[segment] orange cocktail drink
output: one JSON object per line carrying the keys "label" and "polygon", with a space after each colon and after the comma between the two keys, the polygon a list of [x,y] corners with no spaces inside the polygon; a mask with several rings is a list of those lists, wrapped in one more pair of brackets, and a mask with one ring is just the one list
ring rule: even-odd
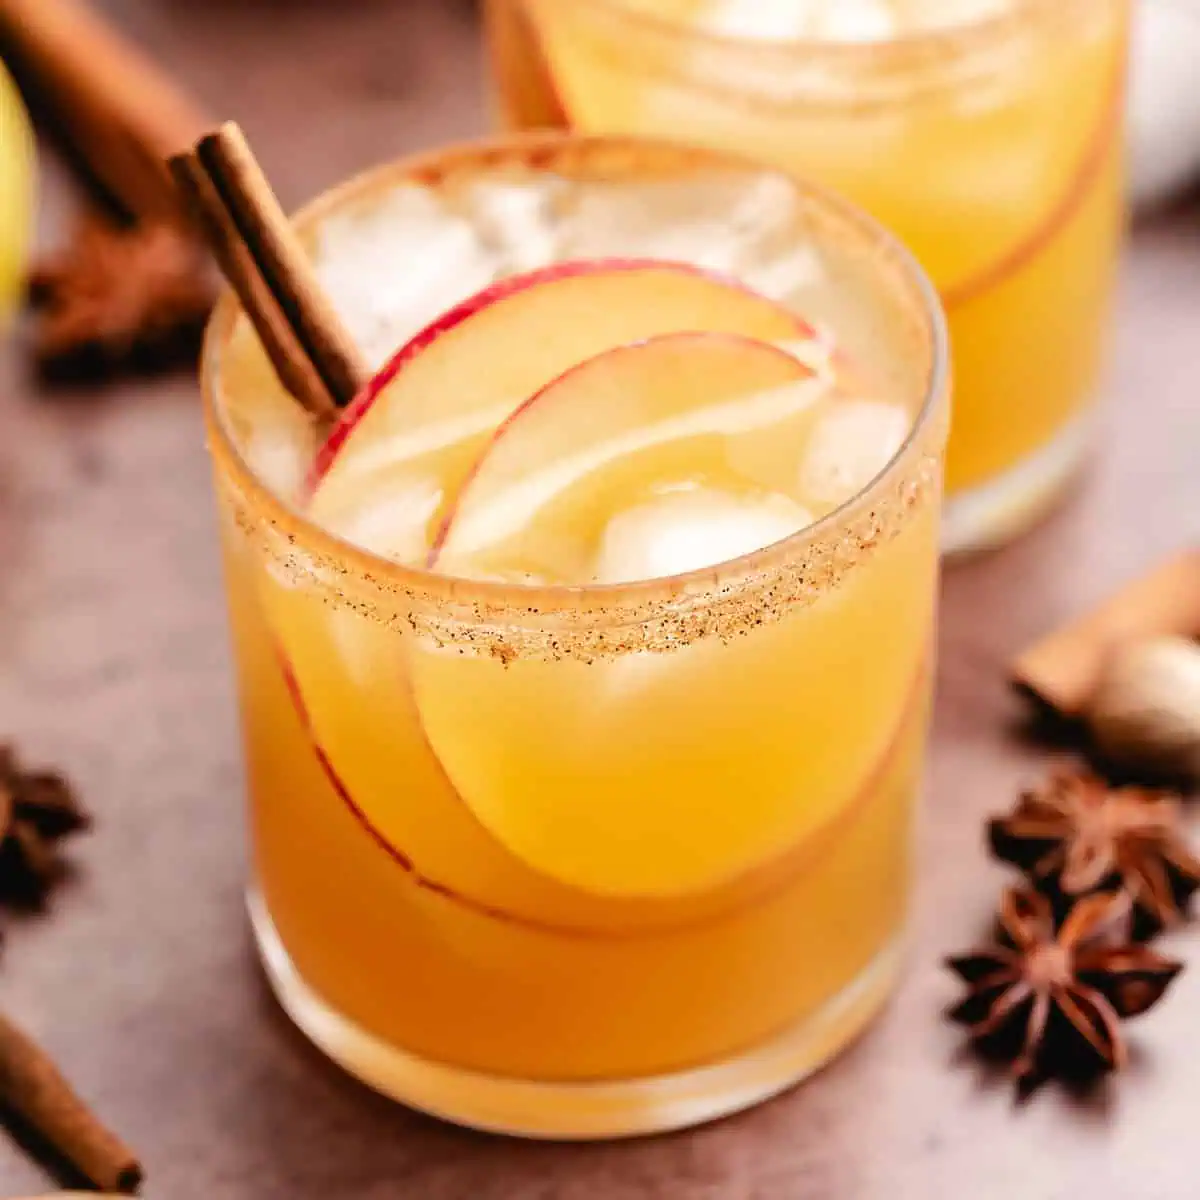
{"label": "orange cocktail drink", "polygon": [[842,1047],[880,1007],[894,978],[911,875],[910,843],[930,680],[947,379],[943,331],[933,294],[906,253],[869,220],[835,199],[732,157],[665,143],[547,136],[450,151],[369,173],[316,202],[299,220],[323,281],[380,372],[331,430],[317,430],[276,382],[246,322],[226,303],[215,318],[203,364],[243,708],[255,875],[251,913],[272,981],[287,1009],[317,1043],[363,1078],[407,1102],[472,1125],[547,1136],[606,1136],[688,1124],[756,1101],[808,1073]]}

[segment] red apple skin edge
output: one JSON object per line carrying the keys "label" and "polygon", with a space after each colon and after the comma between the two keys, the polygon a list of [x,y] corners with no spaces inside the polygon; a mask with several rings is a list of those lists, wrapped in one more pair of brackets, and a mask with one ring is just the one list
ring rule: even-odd
{"label": "red apple skin edge", "polygon": [[832,817],[825,827],[805,839],[804,849],[787,851],[773,864],[759,865],[748,874],[763,872],[764,884],[731,908],[686,919],[674,925],[656,925],[645,928],[616,926],[604,929],[542,921],[484,902],[425,874],[414,861],[376,828],[349,790],[318,741],[298,683],[280,647],[276,646],[276,656],[283,681],[319,766],[329,786],[350,813],[361,830],[420,889],[481,916],[548,936],[598,942],[631,941],[681,932],[736,915],[741,910],[766,901],[792,883],[838,831],[852,824],[877,786],[899,759],[913,707],[919,700],[929,674],[929,654],[923,658],[891,742],[885,748],[857,798]]}
{"label": "red apple skin edge", "polygon": [[1093,185],[1098,179],[1117,136],[1125,94],[1123,69],[1114,81],[1098,125],[1084,152],[1083,156],[1065,191],[1046,216],[1026,237],[995,262],[972,277],[941,289],[942,301],[947,310],[953,310],[966,305],[988,293],[1025,267],[1047,248],[1083,205]]}
{"label": "red apple skin edge", "polygon": [[396,846],[379,831],[356,800],[336,769],[318,739],[297,679],[281,647],[276,645],[276,658],[283,680],[313,753],[328,784],[370,839],[402,870],[411,877],[417,887],[460,905],[480,915],[515,924],[543,933],[584,938],[598,936],[595,932],[580,928],[564,927],[523,917],[471,897],[433,879],[421,871],[413,859]]}
{"label": "red apple skin edge", "polygon": [[[720,343],[732,347],[740,345],[771,353],[790,363],[798,361],[784,350],[746,336],[722,332],[681,332],[657,335],[636,344],[614,347],[576,365],[549,382],[517,406],[495,430],[484,449],[478,456],[449,506],[433,539],[426,563],[427,569],[434,570],[465,496],[477,478],[492,450],[520,421],[522,416],[554,395],[558,388],[580,372],[594,368],[596,364],[611,355],[619,355],[649,347],[675,345],[701,339],[707,344]],[[816,373],[799,363],[805,374],[797,378],[810,378]]]}
{"label": "red apple skin edge", "polygon": [[[737,279],[687,263],[641,258],[608,258],[563,261],[502,279],[463,301],[437,318],[403,345],[341,413],[318,452],[307,477],[302,499],[307,502],[337,459],[354,430],[394,379],[411,361],[445,335],[482,310],[501,300],[537,285],[582,275],[672,268],[747,292],[753,291]],[[817,331],[797,314],[797,336],[817,338]]]}

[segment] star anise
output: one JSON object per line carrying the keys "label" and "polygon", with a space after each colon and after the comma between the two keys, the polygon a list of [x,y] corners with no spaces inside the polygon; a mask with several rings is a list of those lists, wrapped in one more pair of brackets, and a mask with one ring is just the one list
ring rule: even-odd
{"label": "star anise", "polygon": [[1128,898],[1124,893],[1094,893],[1076,902],[1057,930],[1051,905],[1044,896],[1025,888],[1006,892],[998,917],[1004,941],[969,954],[948,959],[946,964],[969,986],[966,997],[946,1013],[949,1018],[966,1026],[972,1039],[984,1050],[1012,1060],[1012,1069],[1020,1087],[1027,1089],[1049,1074],[1085,1080],[1122,1066],[1127,1058],[1118,1019],[1136,1016],[1156,1004],[1183,965],[1127,938]]}
{"label": "star anise", "polygon": [[1136,906],[1140,933],[1150,933],[1181,920],[1191,895],[1200,885],[1200,861],[1185,841],[1179,799],[1168,793],[1137,787],[1110,789],[1104,781],[1084,771],[1055,773],[1042,788],[1024,793],[1011,815],[989,822],[989,838],[994,855],[1019,867],[1035,885],[1063,902],[1098,890],[1125,889]]}
{"label": "star anise", "polygon": [[214,297],[205,262],[195,243],[165,223],[119,227],[94,214],[83,220],[67,248],[37,265],[29,281],[29,300],[38,313],[33,335],[33,350],[42,373],[53,379],[99,379],[124,368],[145,369],[193,358]]}
{"label": "star anise", "polygon": [[58,849],[60,838],[88,827],[90,818],[61,774],[49,771],[27,771],[21,768],[11,746],[0,745],[0,900],[27,906],[41,904],[51,886],[62,873],[62,861]]}

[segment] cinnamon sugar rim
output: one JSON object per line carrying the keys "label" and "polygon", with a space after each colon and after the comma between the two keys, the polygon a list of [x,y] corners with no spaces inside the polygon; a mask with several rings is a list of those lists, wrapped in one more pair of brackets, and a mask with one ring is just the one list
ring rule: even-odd
{"label": "cinnamon sugar rim", "polygon": [[[663,649],[704,636],[728,636],[776,618],[790,607],[818,599],[907,525],[916,510],[939,501],[942,457],[948,426],[949,340],[936,292],[910,254],[876,222],[822,187],[789,179],[801,200],[798,218],[819,234],[835,233],[887,280],[910,315],[924,362],[921,404],[905,442],[875,479],[842,506],[786,539],[715,566],[670,577],[607,585],[523,585],[461,579],[383,558],[321,527],[268,488],[243,456],[221,415],[221,359],[240,311],[230,293],[223,294],[206,333],[201,372],[208,442],[217,468],[218,484],[242,532],[256,542],[273,570],[320,592],[328,603],[353,608],[369,620],[503,657],[536,653],[589,659],[637,649]],[[778,174],[745,157],[656,139],[592,137],[546,132],[462,144],[370,169],[310,202],[294,218],[303,236],[328,216],[403,183],[442,184],[498,166],[517,166],[595,178],[677,176],[686,172],[746,170],[760,176]]]}

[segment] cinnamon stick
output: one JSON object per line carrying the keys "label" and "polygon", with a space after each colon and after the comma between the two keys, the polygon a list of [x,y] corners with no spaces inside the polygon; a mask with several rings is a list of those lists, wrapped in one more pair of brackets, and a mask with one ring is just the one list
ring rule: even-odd
{"label": "cinnamon stick", "polygon": [[198,104],[144,53],[82,0],[0,0],[0,55],[14,71],[38,118],[49,118],[51,132],[59,133],[70,159],[134,227],[127,230],[98,212],[79,221],[63,250],[40,258],[32,273],[30,298],[36,308],[29,341],[40,371],[49,380],[101,379],[117,369],[165,366],[177,360],[194,361],[200,330],[212,304],[213,288],[202,256],[195,251],[165,158],[190,144],[208,124]]}
{"label": "cinnamon stick", "polygon": [[311,359],[336,404],[343,405],[353,398],[369,378],[369,368],[321,287],[306,254],[237,124],[230,122],[198,141],[196,151],[259,269],[265,283]]}
{"label": "cinnamon stick", "polygon": [[1036,642],[1020,654],[1011,667],[1011,682],[1016,689],[1070,719],[1082,716],[1096,688],[1108,656],[1117,645],[1158,635],[1200,636],[1200,550],[1190,550],[1174,556],[1144,576],[1127,585],[1091,611]]}
{"label": "cinnamon stick", "polygon": [[170,166],[181,193],[223,274],[233,289],[252,323],[281,383],[312,414],[324,422],[336,412],[332,397],[258,270],[251,253],[244,243],[209,178],[194,155],[183,154],[172,158]]}
{"label": "cinnamon stick", "polygon": [[360,354],[320,286],[305,253],[237,126],[231,123],[201,139],[192,151],[174,156],[169,163],[180,191],[222,270],[254,324],[282,383],[314,416],[326,420],[336,407],[346,406],[367,380],[367,371]]}
{"label": "cinnamon stick", "polygon": [[46,1053],[37,1044],[11,1022],[0,1015],[0,1103],[16,1113],[101,1191],[134,1192],[144,1176],[135,1152],[105,1126],[80,1099]]}
{"label": "cinnamon stick", "polygon": [[129,216],[145,221],[180,220],[178,200],[164,161],[193,142],[210,123],[199,107],[145,54],[80,0],[0,0],[0,54],[36,103],[60,127],[91,172]]}

